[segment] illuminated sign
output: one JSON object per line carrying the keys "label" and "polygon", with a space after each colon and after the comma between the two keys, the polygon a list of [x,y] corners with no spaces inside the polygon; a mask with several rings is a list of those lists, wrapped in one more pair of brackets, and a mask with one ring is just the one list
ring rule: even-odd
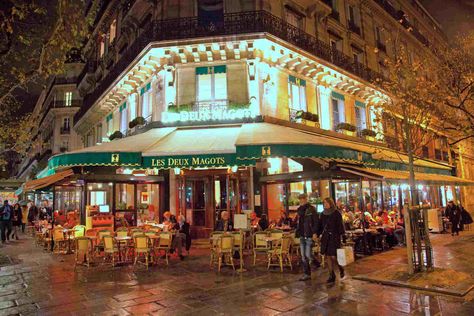
{"label": "illuminated sign", "polygon": [[163,112],[162,122],[168,123],[167,122],[190,121],[226,121],[249,118],[255,117],[255,116],[250,109],[235,109],[217,108],[212,110],[206,109],[202,109],[198,111],[182,111],[177,113],[171,112]]}
{"label": "illuminated sign", "polygon": [[149,162],[151,167],[158,168],[188,168],[208,166],[226,166],[227,160],[226,162],[226,157],[222,156],[218,156],[214,157],[192,157],[174,158],[170,157],[166,158],[150,158]]}

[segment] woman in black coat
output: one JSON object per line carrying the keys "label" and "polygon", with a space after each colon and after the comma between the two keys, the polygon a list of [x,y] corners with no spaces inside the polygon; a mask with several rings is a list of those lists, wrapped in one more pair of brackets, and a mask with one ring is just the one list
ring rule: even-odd
{"label": "woman in black coat", "polygon": [[330,283],[334,282],[336,278],[334,270],[336,266],[339,270],[341,279],[345,276],[344,269],[337,263],[337,249],[341,247],[341,238],[344,237],[345,233],[343,221],[341,213],[337,210],[336,206],[332,198],[324,198],[324,210],[321,215],[318,230],[318,236],[320,236],[321,246],[321,254],[325,256],[329,271],[329,278],[326,282]]}
{"label": "woman in black coat", "polygon": [[12,219],[12,226],[13,230],[12,239],[14,236],[16,240],[19,240],[19,234],[20,228],[22,224],[22,212],[21,207],[19,203],[16,203],[13,208]]}

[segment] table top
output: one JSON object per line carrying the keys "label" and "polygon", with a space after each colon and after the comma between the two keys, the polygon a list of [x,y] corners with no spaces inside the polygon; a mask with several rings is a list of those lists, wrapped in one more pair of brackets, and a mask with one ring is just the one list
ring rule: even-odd
{"label": "table top", "polygon": [[114,238],[116,239],[115,240],[121,241],[130,240],[133,238],[129,236],[119,236]]}
{"label": "table top", "polygon": [[279,240],[281,238],[268,236],[266,237],[263,238],[263,239],[268,242]]}
{"label": "table top", "polygon": [[161,237],[158,235],[146,235],[146,237],[148,237],[150,239],[158,239]]}

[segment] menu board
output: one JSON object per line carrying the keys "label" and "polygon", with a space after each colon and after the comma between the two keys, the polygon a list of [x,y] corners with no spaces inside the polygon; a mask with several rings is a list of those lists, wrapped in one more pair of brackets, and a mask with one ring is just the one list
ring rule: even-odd
{"label": "menu board", "polygon": [[248,216],[245,214],[234,214],[234,228],[237,229],[249,229],[249,225]]}

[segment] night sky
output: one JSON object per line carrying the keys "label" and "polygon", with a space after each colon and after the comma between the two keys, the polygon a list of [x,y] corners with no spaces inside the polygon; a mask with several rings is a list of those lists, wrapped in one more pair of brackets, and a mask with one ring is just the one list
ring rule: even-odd
{"label": "night sky", "polygon": [[[474,30],[474,0],[419,0],[425,7],[442,26],[444,31],[448,36],[449,39],[458,34],[462,34]],[[37,99],[43,86],[35,84],[30,86],[27,91],[17,91],[17,96],[21,99],[24,104],[20,111],[25,112],[32,111],[35,105]]]}

